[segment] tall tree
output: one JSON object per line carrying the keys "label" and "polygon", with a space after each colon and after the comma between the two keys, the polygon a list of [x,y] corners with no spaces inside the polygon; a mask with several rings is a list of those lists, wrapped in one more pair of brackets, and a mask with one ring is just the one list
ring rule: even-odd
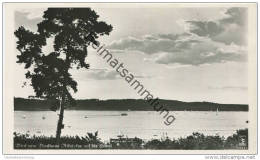
{"label": "tall tree", "polygon": [[[74,80],[69,72],[70,69],[75,68],[79,69],[82,68],[88,69],[90,65],[85,62],[85,58],[87,57],[87,48],[91,42],[95,42],[100,36],[107,35],[112,31],[112,26],[102,21],[98,20],[99,16],[95,11],[89,8],[48,8],[44,13],[42,21],[38,25],[38,32],[33,32],[26,29],[22,26],[15,31],[15,35],[18,39],[17,44],[17,49],[21,54],[17,56],[18,60],[17,63],[21,63],[25,64],[25,68],[27,71],[26,78],[31,80],[31,85],[36,93],[36,97],[50,99],[55,102],[55,106],[51,109],[60,109],[56,134],[57,143],[59,143],[62,128],[64,127],[63,122],[64,110],[66,106],[73,105],[75,101],[72,96],[72,91],[77,93],[77,82]],[[47,45],[47,39],[53,39],[53,51],[50,53],[44,53],[42,47]]]}

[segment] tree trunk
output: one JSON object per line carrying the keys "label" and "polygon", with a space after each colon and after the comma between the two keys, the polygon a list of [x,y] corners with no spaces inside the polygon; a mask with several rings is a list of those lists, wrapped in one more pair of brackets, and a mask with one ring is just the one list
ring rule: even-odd
{"label": "tree trunk", "polygon": [[[56,137],[56,142],[59,146],[60,145],[60,141],[61,131],[64,127],[63,121],[64,113],[65,98],[65,94],[67,90],[66,88],[67,84],[66,86],[67,79],[66,76],[62,76],[64,77],[63,86],[63,90],[61,102],[60,111],[59,118],[57,126]],[[66,54],[65,63],[65,68],[64,66],[65,70],[66,68],[65,73],[68,73],[68,71],[70,67],[70,60],[68,56]],[[69,46],[69,44],[67,44],[67,49]]]}
{"label": "tree trunk", "polygon": [[63,123],[64,111],[65,97],[63,94],[61,101],[60,108],[60,112],[57,126],[56,137],[56,143],[59,144],[60,144],[60,141],[61,131],[64,127]]}

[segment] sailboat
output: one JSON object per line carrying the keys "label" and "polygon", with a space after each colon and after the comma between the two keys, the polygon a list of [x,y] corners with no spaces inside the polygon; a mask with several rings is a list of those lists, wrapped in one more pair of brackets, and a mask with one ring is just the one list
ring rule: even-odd
{"label": "sailboat", "polygon": [[217,107],[216,114],[217,116],[219,111]]}
{"label": "sailboat", "polygon": [[37,130],[36,133],[40,134],[42,132],[39,130]]}
{"label": "sailboat", "polygon": [[124,135],[120,130],[119,132],[120,133],[116,136],[120,139],[124,137]]}
{"label": "sailboat", "polygon": [[127,116],[129,114],[125,113],[121,113],[121,116]]}

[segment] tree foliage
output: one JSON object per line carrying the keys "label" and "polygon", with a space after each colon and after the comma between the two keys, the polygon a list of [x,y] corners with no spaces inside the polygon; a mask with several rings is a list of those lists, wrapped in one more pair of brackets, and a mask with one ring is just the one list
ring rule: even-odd
{"label": "tree foliage", "polygon": [[[85,62],[85,60],[88,54],[87,49],[91,41],[86,37],[91,34],[92,40],[96,41],[100,36],[107,35],[112,31],[112,26],[98,20],[99,16],[95,11],[89,8],[49,8],[44,12],[43,19],[38,25],[38,32],[33,32],[21,26],[15,31],[15,35],[18,39],[17,44],[17,49],[21,54],[17,56],[18,60],[17,63],[25,64],[25,68],[27,71],[26,78],[31,80],[31,85],[36,93],[36,97],[60,100],[62,96],[66,102],[74,102],[71,92],[77,92],[77,83],[68,71],[74,67],[78,69],[83,68],[88,69],[90,65]],[[42,48],[47,45],[47,39],[53,39],[53,51],[49,53],[44,53]]]}

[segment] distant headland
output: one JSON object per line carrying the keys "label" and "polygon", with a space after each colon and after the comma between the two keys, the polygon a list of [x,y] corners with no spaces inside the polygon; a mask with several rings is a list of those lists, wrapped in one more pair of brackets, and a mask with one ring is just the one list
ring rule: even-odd
{"label": "distant headland", "polygon": [[[152,105],[147,104],[145,100],[141,99],[110,99],[106,100],[92,99],[86,99],[82,100],[76,100],[76,105],[65,108],[68,110],[84,110],[117,111],[125,111],[129,110],[134,111],[153,111]],[[185,102],[174,100],[159,99],[160,103],[166,106],[171,111],[217,111],[215,110],[222,111],[248,111],[249,108],[247,104],[221,104],[209,102]],[[50,110],[51,102],[47,100],[32,99],[18,98],[14,97],[14,111],[46,111]]]}

